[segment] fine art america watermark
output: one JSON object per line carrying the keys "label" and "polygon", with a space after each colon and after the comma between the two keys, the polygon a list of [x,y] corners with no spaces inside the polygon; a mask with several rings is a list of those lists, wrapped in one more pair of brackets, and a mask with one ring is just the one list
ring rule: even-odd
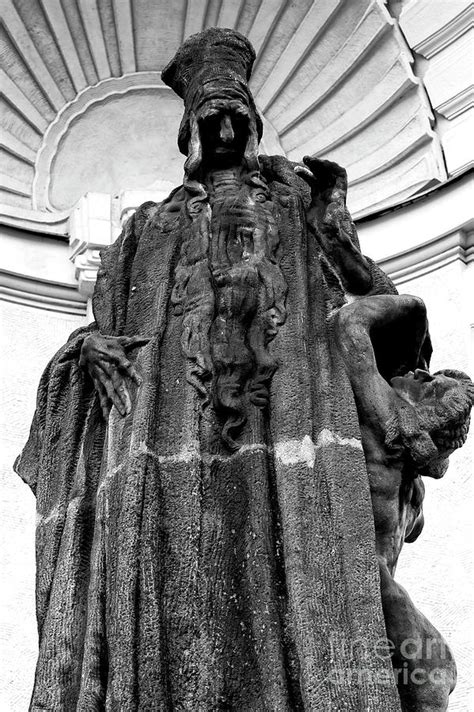
{"label": "fine art america watermark", "polygon": [[[334,685],[365,682],[386,685],[393,684],[393,678],[398,685],[445,685],[449,672],[442,662],[451,660],[450,652],[442,637],[406,638],[398,646],[387,638],[382,638],[371,644],[364,638],[348,639],[333,633],[329,640],[332,665],[327,680]],[[382,663],[389,661],[393,664],[391,668],[386,665],[372,665],[368,667],[363,666],[364,659]]]}

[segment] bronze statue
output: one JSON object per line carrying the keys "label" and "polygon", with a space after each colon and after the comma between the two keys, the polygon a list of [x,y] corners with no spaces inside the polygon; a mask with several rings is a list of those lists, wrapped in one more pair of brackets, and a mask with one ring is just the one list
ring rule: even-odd
{"label": "bronze statue", "polygon": [[[351,374],[346,368],[335,315],[358,297],[397,294],[392,283],[371,260],[361,255],[355,228],[345,205],[346,172],[334,163],[307,157],[298,165],[280,156],[258,156],[262,125],[247,85],[255,55],[247,39],[232,30],[213,28],[189,38],[163,72],[163,78],[184,100],[185,110],[177,142],[186,159],[183,183],[162,204],[144,203],[130,219],[116,243],[104,251],[93,301],[95,323],[76,331],[49,364],[41,380],[30,437],[15,467],[38,496],[37,553],[37,611],[40,646],[31,710],[230,710],[252,712],[267,710],[401,710],[391,663],[372,654],[385,629],[369,480]],[[431,348],[426,333],[422,340],[406,338],[404,358],[386,366],[390,376],[424,366]],[[345,654],[346,641],[365,640],[349,659]],[[341,666],[346,674],[336,680],[333,674]]]}
{"label": "bronze statue", "polygon": [[[447,470],[449,454],[464,444],[468,431],[471,407],[474,403],[474,384],[465,373],[453,370],[440,371],[432,375],[423,368],[387,379],[381,374],[387,367],[383,353],[378,352],[380,329],[384,331],[384,349],[398,351],[399,362],[403,365],[405,347],[420,349],[427,333],[426,309],[420,299],[406,295],[379,295],[363,298],[340,309],[334,316],[341,350],[352,385],[358,411],[374,514],[377,556],[380,570],[382,602],[388,638],[392,646],[392,658],[403,710],[445,711],[448,705],[448,696],[456,682],[456,669],[452,655],[442,636],[414,605],[407,593],[393,578],[403,543],[416,541],[424,525],[422,506],[424,491],[422,476],[441,478]],[[401,326],[405,331],[405,339],[400,343],[390,338]]]}

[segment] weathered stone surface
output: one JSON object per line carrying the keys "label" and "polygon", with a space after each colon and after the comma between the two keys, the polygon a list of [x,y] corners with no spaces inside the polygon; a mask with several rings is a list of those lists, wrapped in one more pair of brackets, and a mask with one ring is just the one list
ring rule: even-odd
{"label": "weathered stone surface", "polygon": [[[16,469],[36,493],[39,516],[37,535],[37,607],[40,649],[31,709],[218,710],[400,710],[390,658],[374,654],[389,625],[384,587],[380,593],[378,520],[369,444],[372,436],[361,414],[359,384],[351,366],[367,363],[394,399],[403,400],[386,381],[408,369],[426,365],[431,346],[424,327],[410,329],[410,315],[396,320],[382,313],[383,328],[402,343],[399,351],[389,348],[368,329],[347,356],[345,318],[373,312],[372,304],[404,304],[389,279],[360,252],[356,231],[345,206],[346,172],[334,163],[308,158],[298,165],[281,156],[257,157],[261,123],[247,85],[255,55],[247,40],[233,31],[212,29],[187,41],[162,76],[185,100],[185,114],[179,131],[179,147],[186,156],[184,184],[160,204],[146,203],[131,217],[118,241],[104,252],[94,297],[95,323],[75,332],[51,362],[41,380],[34,423]],[[399,452],[398,435],[387,418],[387,443]],[[404,710],[409,710],[414,697],[402,697]],[[368,418],[375,431],[385,421]]]}
{"label": "weathered stone surface", "polygon": [[388,638],[403,710],[445,710],[456,681],[456,668],[450,649],[440,633],[414,605],[404,588],[394,581],[394,576],[403,542],[413,543],[424,528],[423,503],[425,490],[422,477],[441,478],[448,468],[448,456],[466,442],[471,408],[474,403],[474,384],[465,373],[455,370],[442,370],[432,375],[424,368],[409,370],[416,362],[429,364],[431,350],[426,340],[428,329],[425,307],[421,299],[405,295],[380,295],[363,298],[343,308],[333,316],[343,356],[356,400],[373,506],[377,553],[380,569],[382,600]]}

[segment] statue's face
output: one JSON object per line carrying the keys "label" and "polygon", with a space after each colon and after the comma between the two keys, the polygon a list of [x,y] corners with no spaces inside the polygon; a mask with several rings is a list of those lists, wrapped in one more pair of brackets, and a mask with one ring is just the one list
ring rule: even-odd
{"label": "statue's face", "polygon": [[433,376],[423,369],[417,369],[402,376],[391,378],[391,384],[398,395],[411,404],[415,406],[421,403],[425,404],[432,403],[443,398],[444,394],[458,385],[457,381],[442,374]]}
{"label": "statue's face", "polygon": [[200,133],[204,162],[214,164],[234,162],[241,160],[245,152],[249,134],[250,108],[240,101],[211,100],[202,107],[197,116]]}

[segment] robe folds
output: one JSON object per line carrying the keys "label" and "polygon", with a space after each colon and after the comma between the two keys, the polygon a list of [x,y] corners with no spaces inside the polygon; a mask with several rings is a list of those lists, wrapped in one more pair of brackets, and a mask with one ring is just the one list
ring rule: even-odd
{"label": "robe folds", "polygon": [[[327,317],[340,303],[341,287],[315,236],[307,231],[305,208],[309,198],[301,180],[292,182],[268,164],[265,176],[279,211],[279,264],[287,284],[286,319],[269,347],[278,365],[271,381],[269,404],[264,410],[253,405],[234,452],[227,449],[219,438],[219,416],[187,380],[189,365],[181,347],[182,317],[173,307],[170,296],[183,237],[179,192],[163,204],[145,203],[131,218],[117,242],[104,251],[94,298],[95,323],[76,331],[49,364],[41,380],[30,437],[15,466],[37,496],[37,613],[40,649],[30,710],[193,711],[285,712],[290,710],[400,712],[390,658],[380,652],[385,630],[381,606],[370,493],[355,403]],[[83,340],[94,328],[107,335],[150,336],[148,344],[133,351],[131,357],[144,382],[138,387],[131,383],[132,413],[122,419],[113,407],[106,425],[91,381],[77,363]]]}

